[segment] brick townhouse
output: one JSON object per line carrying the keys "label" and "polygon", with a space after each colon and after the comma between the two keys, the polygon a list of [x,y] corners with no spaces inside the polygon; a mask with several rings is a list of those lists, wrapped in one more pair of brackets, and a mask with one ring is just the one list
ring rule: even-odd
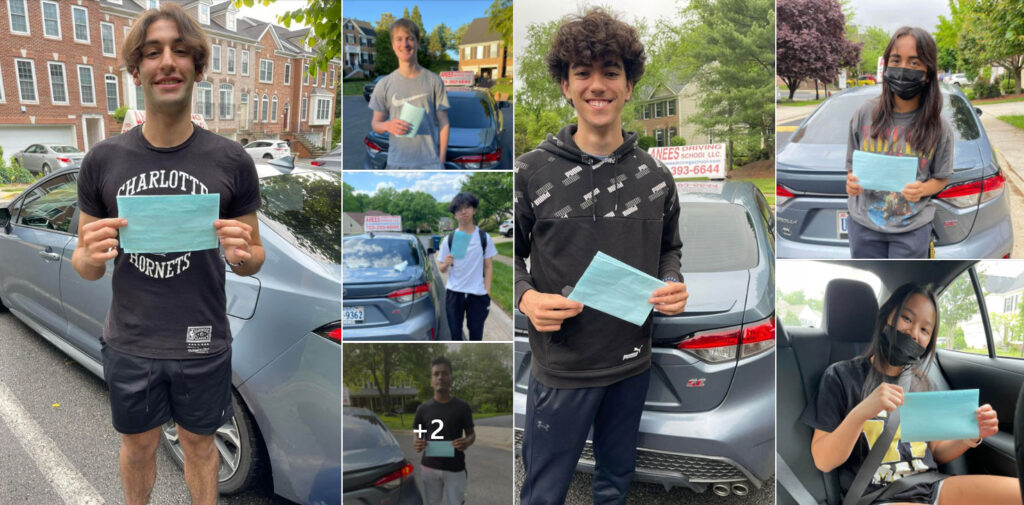
{"label": "brick townhouse", "polygon": [[[101,140],[120,132],[120,125],[111,115],[119,106],[144,109],[143,89],[136,86],[122,63],[122,45],[132,24],[146,8],[159,7],[159,0],[0,0],[0,144],[6,157],[34,142],[63,142],[85,150]],[[209,37],[212,53],[206,76],[194,88],[193,113],[203,114],[210,130],[237,141],[268,137],[283,138],[299,135],[301,147],[293,143],[293,149],[304,155],[328,144],[334,109],[334,89],[342,61],[332,60],[328,73],[308,86],[301,85],[301,66],[307,65],[314,53],[299,42],[306,30],[289,31],[280,27],[241,17],[231,1],[203,0],[161,0],[179,3],[198,21]],[[277,95],[279,111],[276,119],[259,115],[264,93],[273,112],[271,97]],[[270,83],[260,81],[261,60],[274,61],[273,76]],[[285,110],[297,111],[303,97],[310,109],[305,116],[291,112],[291,120]],[[293,73],[287,82],[284,78],[285,69]]]}
{"label": "brick townhouse", "polygon": [[503,62],[504,45],[501,41],[501,37],[490,29],[488,18],[483,17],[473,19],[459,44],[459,70],[466,71],[473,71],[478,78],[495,79],[512,75],[512,53],[506,54]]}
{"label": "brick townhouse", "polygon": [[371,76],[375,66],[375,54],[376,32],[373,26],[367,22],[353,18],[343,18],[344,58],[344,78],[351,78],[366,77]]}

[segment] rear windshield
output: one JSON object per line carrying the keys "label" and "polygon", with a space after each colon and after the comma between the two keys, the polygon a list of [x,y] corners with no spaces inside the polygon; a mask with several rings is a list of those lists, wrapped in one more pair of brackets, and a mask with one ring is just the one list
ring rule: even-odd
{"label": "rear windshield", "polygon": [[758,264],[758,248],[752,220],[745,208],[739,205],[726,203],[685,203],[681,203],[680,221],[680,232],[683,244],[682,253],[682,272],[712,272],[742,270],[753,268]]}
{"label": "rear windshield", "polygon": [[[815,112],[805,125],[792,137],[791,142],[813,144],[847,144],[850,122],[855,112],[863,103],[877,95],[855,94],[857,95],[841,95],[826,100]],[[975,140],[981,135],[972,107],[959,95],[944,94],[942,117],[953,127],[955,140]]]}
{"label": "rear windshield", "polygon": [[487,128],[491,126],[493,113],[485,97],[472,96],[466,97],[457,97],[449,96],[450,108],[448,112],[450,124],[451,128]]}
{"label": "rear windshield", "polygon": [[320,171],[297,174],[293,173],[261,178],[260,183],[262,201],[260,212],[266,224],[289,242],[312,257],[321,261],[337,264],[341,262],[341,247],[338,239],[341,235],[341,193],[340,174]]}
{"label": "rear windshield", "polygon": [[406,266],[414,266],[420,264],[419,256],[413,244],[407,239],[396,237],[382,237],[378,236],[373,238],[367,237],[353,237],[344,239],[344,251],[343,266],[345,270],[368,269],[387,269],[394,268],[404,262]]}
{"label": "rear windshield", "polygon": [[375,416],[361,413],[354,413],[346,412],[344,416],[344,426],[343,430],[344,450],[347,452],[384,447],[390,447],[395,445],[395,441],[386,428]]}

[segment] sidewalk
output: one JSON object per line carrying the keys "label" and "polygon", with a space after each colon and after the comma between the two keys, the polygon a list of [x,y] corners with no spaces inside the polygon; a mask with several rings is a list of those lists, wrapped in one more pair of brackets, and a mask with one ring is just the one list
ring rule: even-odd
{"label": "sidewalk", "polygon": [[981,120],[998,160],[1011,187],[1011,218],[1016,236],[1011,254],[1014,259],[1024,257],[1024,239],[1021,235],[1021,230],[1024,230],[1024,184],[1024,131],[996,118],[1001,115],[1015,115],[1024,114],[1024,102],[1007,103],[977,106],[982,110]]}
{"label": "sidewalk", "polygon": [[802,119],[810,114],[819,104],[813,104],[815,105],[797,106],[789,106],[777,105],[775,122],[777,124],[788,122],[793,120]]}
{"label": "sidewalk", "polygon": [[[483,341],[503,341],[507,342],[513,340],[513,323],[511,317],[505,314],[503,310],[496,303],[492,301],[484,327]],[[465,322],[463,328],[463,338],[468,339],[469,332]],[[448,273],[441,273],[444,283],[447,284]],[[505,257],[498,255],[499,260]]]}

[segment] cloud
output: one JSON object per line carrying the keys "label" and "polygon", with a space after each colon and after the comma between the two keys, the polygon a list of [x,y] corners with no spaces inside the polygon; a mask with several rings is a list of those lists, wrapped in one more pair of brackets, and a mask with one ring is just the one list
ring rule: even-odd
{"label": "cloud", "polygon": [[[467,175],[458,173],[454,174],[442,173],[437,173],[425,179],[418,180],[409,188],[414,191],[422,191],[430,194],[442,200],[450,200],[458,191],[467,178]],[[446,197],[445,195],[451,195]]]}
{"label": "cloud", "polygon": [[376,186],[376,187],[373,192],[373,194],[374,194],[379,191],[386,188],[395,188],[395,186],[394,182],[388,181],[380,181]]}

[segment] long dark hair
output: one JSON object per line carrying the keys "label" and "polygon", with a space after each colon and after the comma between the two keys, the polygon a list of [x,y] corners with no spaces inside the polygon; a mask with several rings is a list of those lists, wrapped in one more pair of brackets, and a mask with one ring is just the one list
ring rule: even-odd
{"label": "long dark hair", "polygon": [[942,99],[937,76],[937,48],[935,40],[928,32],[921,28],[904,26],[898,29],[892,36],[884,52],[884,62],[882,92],[880,100],[872,115],[871,137],[877,139],[889,133],[893,125],[894,94],[890,88],[888,81],[884,79],[884,71],[888,69],[890,56],[897,41],[901,37],[909,35],[915,39],[917,55],[926,68],[927,83],[921,94],[920,109],[913,128],[908,129],[907,142],[924,156],[930,156],[942,133],[943,123],[941,119]]}
{"label": "long dark hair", "polygon": [[865,358],[874,357],[874,364],[866,378],[862,392],[864,397],[870,394],[884,379],[882,371],[890,365],[881,351],[881,333],[889,322],[889,316],[894,315],[894,327],[898,322],[899,314],[895,314],[909,299],[913,294],[921,294],[929,299],[935,309],[935,324],[931,332],[931,337],[925,349],[925,353],[922,357],[921,364],[912,367],[913,376],[911,384],[911,391],[926,391],[931,389],[931,384],[927,377],[927,371],[933,360],[935,353],[940,320],[939,308],[934,294],[919,285],[912,283],[908,283],[897,288],[882,305],[879,309],[872,340],[868,348],[861,356]]}

